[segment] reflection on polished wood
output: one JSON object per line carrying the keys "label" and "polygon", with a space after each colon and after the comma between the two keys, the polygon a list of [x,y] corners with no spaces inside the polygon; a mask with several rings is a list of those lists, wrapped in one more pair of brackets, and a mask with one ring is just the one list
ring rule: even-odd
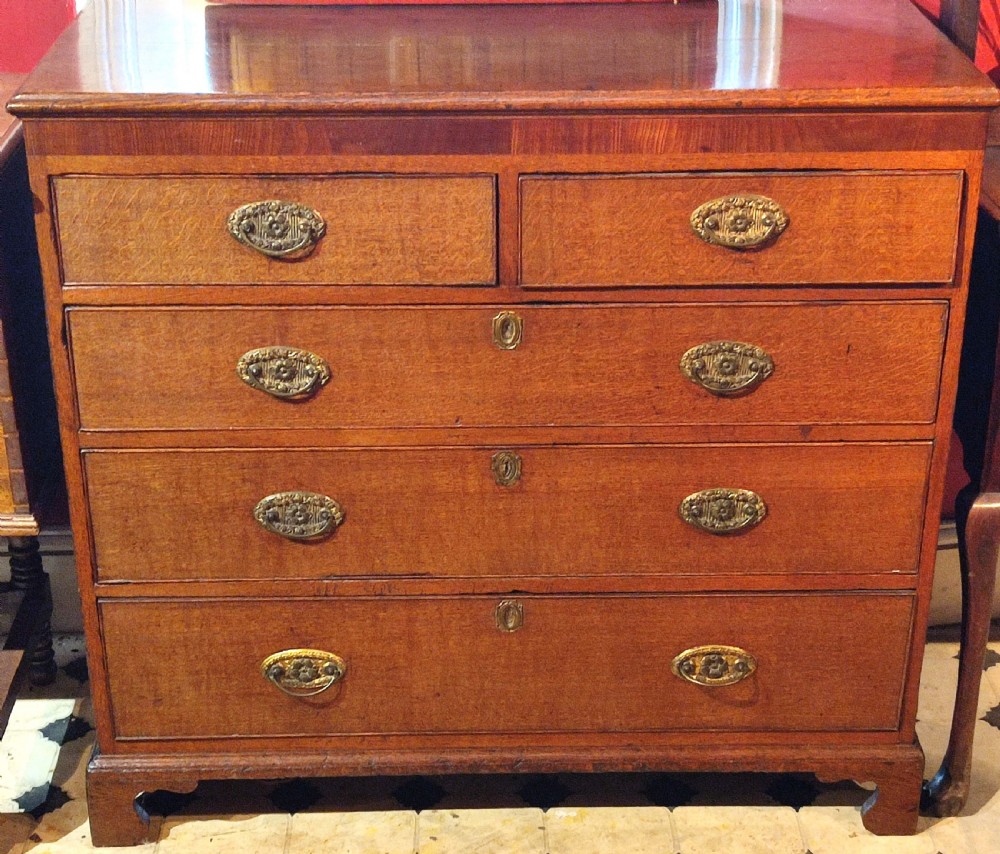
{"label": "reflection on polished wood", "polygon": [[469,109],[569,107],[574,109],[702,106],[706,107],[841,106],[862,96],[869,105],[984,104],[994,100],[979,74],[904,0],[822,2],[815,0],[723,0],[600,6],[515,6],[260,8],[152,0],[140,4],[93,0],[15,101],[18,112],[222,110],[248,112],[345,108],[360,110],[434,108]]}

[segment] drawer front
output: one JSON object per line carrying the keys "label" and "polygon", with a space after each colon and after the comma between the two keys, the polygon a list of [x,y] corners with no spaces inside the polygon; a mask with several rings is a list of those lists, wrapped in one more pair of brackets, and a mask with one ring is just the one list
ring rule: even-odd
{"label": "drawer front", "polygon": [[[484,596],[399,599],[104,601],[100,610],[116,734],[118,738],[143,738],[421,733],[720,730],[730,731],[895,730],[910,635],[912,596],[875,594],[779,595],[521,597],[500,607],[501,598]],[[671,672],[676,657],[690,649],[710,645],[732,646],[750,654],[716,663],[695,660],[694,675],[744,677],[732,684],[696,685]],[[327,689],[308,697],[291,696],[262,674],[261,664],[276,653],[302,648],[336,656],[341,661],[326,671],[330,657],[279,657],[277,680],[317,678],[302,687]]]}
{"label": "drawer front", "polygon": [[[935,418],[947,313],[945,302],[733,305],[518,307],[515,313],[523,325],[505,324],[502,308],[71,309],[68,318],[81,424],[84,429],[170,429],[458,426],[929,423]],[[312,376],[312,387],[293,401],[263,390],[237,376],[237,365],[246,354],[276,347],[295,348],[320,358],[329,369],[329,377]],[[686,354],[719,340],[744,344],[765,354],[728,367],[751,383],[734,396],[720,395],[682,374],[682,360],[694,376],[700,371]],[[726,380],[726,359],[719,353],[703,358],[703,372]],[[280,369],[281,353],[273,351],[266,373]]]}
{"label": "drawer front", "polygon": [[[273,451],[99,451],[84,455],[100,580],[248,578],[319,578],[380,575],[497,576],[658,573],[668,575],[782,573],[813,574],[917,571],[930,443],[836,445],[573,447],[499,449],[457,448]],[[732,523],[718,514],[746,512],[745,496],[711,496],[682,503],[692,494],[715,488],[751,491],[763,502]],[[316,505],[300,493],[324,496],[337,504],[322,530],[311,527]],[[284,527],[290,518],[302,518],[302,531]],[[261,501],[280,492],[283,496],[254,513]],[[879,519],[878,537],[869,536],[872,519]]]}
{"label": "drawer front", "polygon": [[[493,285],[496,281],[495,183],[492,176],[314,176],[308,177],[70,177],[54,179],[64,280],[69,283],[106,284],[195,284],[220,283],[272,285],[276,283],[407,285]],[[244,206],[271,200],[301,205],[320,215],[325,227],[320,229],[289,208],[247,213],[234,226],[243,233],[254,231],[257,244],[271,236],[265,247],[274,253],[294,249],[288,256],[274,257],[235,239],[228,227],[229,216]]]}
{"label": "drawer front", "polygon": [[[961,172],[915,173],[874,172],[870,173],[741,173],[697,175],[543,176],[521,179],[521,283],[528,287],[717,285],[740,284],[777,285],[801,284],[860,285],[880,283],[947,283],[954,277],[962,188]],[[764,240],[753,248],[732,248],[703,240],[692,226],[692,215],[704,204],[716,202],[700,219],[704,231],[715,240]],[[724,199],[760,196],[777,204],[778,210],[754,210]]]}

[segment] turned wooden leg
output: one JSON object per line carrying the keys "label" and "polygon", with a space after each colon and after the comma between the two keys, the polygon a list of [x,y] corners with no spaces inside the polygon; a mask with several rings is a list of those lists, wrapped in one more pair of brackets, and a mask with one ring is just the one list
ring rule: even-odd
{"label": "turned wooden leg", "polygon": [[916,831],[923,779],[924,757],[918,747],[906,759],[886,764],[872,773],[872,780],[877,788],[862,807],[862,820],[866,829],[877,835],[912,835]]}
{"label": "turned wooden leg", "polygon": [[51,632],[51,598],[48,592],[48,580],[43,569],[37,537],[14,537],[9,539],[11,586],[16,590],[47,591],[39,601],[43,601],[46,612],[42,620],[35,645],[27,654],[30,662],[29,677],[34,685],[48,685],[55,679],[56,671]]}
{"label": "turned wooden leg", "polygon": [[144,793],[162,789],[183,793],[192,792],[199,781],[184,777],[145,772],[133,773],[113,761],[108,761],[95,750],[94,756],[88,766],[86,782],[88,811],[92,842],[95,847],[125,847],[155,841],[159,831],[159,821],[151,821],[151,817],[143,807],[140,796]]}
{"label": "turned wooden leg", "polygon": [[960,527],[959,534],[962,592],[962,621],[958,684],[948,747],[939,771],[924,787],[922,807],[930,814],[943,817],[957,815],[965,805],[969,791],[973,741],[984,658],[988,639],[1000,537],[1000,493],[983,493],[977,497],[968,513],[963,532]]}

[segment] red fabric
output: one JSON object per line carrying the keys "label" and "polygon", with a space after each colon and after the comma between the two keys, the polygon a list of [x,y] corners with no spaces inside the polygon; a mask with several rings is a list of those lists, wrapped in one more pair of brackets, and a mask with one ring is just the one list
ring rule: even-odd
{"label": "red fabric", "polygon": [[[976,65],[989,76],[1000,87],[1000,0],[980,0],[980,17],[976,53]],[[935,21],[941,17],[941,0],[913,0],[913,2]]]}
{"label": "red fabric", "polygon": [[76,5],[74,0],[0,0],[0,72],[26,74],[31,71],[58,36],[76,16]]}

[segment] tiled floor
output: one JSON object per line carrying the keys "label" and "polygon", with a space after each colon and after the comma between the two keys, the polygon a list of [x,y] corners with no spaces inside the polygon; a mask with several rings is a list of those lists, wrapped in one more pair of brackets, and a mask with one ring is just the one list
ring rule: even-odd
{"label": "tiled floor", "polygon": [[[158,842],[133,849],[105,849],[151,854],[267,854],[467,854],[822,854],[1000,854],[1000,643],[993,643],[984,672],[972,791],[964,815],[950,820],[921,819],[921,832],[913,837],[874,837],[862,828],[859,809],[868,792],[852,784],[824,785],[807,775],[643,774],[415,777],[202,784],[193,795],[154,794],[147,805],[157,813]],[[59,639],[57,657],[62,669],[55,686],[29,691],[18,703],[0,750],[0,854],[80,854],[91,850],[82,776],[93,740],[81,639],[71,636]],[[957,668],[955,643],[932,643],[927,646],[918,727],[930,768],[937,766],[946,743]]]}

